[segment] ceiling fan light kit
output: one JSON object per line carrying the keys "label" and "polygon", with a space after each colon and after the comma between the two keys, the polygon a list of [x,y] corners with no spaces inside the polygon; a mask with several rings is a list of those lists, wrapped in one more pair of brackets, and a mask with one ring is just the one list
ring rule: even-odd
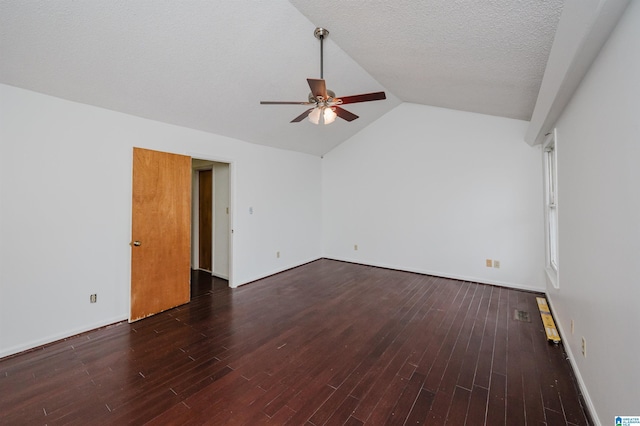
{"label": "ceiling fan light kit", "polygon": [[321,122],[326,125],[331,123],[336,120],[337,115],[335,111],[330,107],[316,107],[309,113],[308,117],[310,122],[317,125]]}
{"label": "ceiling fan light kit", "polygon": [[308,97],[308,102],[270,101],[261,101],[260,103],[264,105],[314,105],[290,122],[296,123],[301,121],[308,117],[310,122],[317,125],[321,123],[325,125],[332,124],[338,116],[348,122],[350,122],[358,118],[358,116],[340,107],[340,105],[387,99],[384,92],[376,92],[337,98],[334,92],[326,89],[326,84],[323,78],[323,40],[330,32],[326,29],[319,27],[314,30],[314,36],[320,40],[320,79],[307,79],[311,91]]}

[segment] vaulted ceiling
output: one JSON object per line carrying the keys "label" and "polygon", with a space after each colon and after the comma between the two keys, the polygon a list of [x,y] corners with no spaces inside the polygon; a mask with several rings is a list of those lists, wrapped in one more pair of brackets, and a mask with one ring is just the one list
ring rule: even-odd
{"label": "vaulted ceiling", "polygon": [[[489,2],[455,0],[396,0],[392,1],[296,0],[138,1],[0,0],[0,82],[66,99],[270,146],[322,155],[404,101],[526,120],[531,119],[564,0],[496,0]],[[324,75],[328,87],[340,96],[385,90],[388,100],[350,105],[347,109],[361,117],[350,123],[340,120],[328,126],[316,126],[306,121],[292,125],[289,121],[305,110],[302,105],[263,106],[259,100],[306,100],[309,90],[306,77],[320,77],[319,42],[312,34],[318,25],[331,31],[324,45]]]}

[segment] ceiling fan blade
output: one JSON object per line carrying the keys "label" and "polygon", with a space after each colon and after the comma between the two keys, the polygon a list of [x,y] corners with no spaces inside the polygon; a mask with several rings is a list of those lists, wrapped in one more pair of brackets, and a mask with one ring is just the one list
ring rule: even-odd
{"label": "ceiling fan blade", "polygon": [[322,97],[323,99],[327,99],[327,93],[325,81],[324,79],[307,79],[309,85],[312,93],[314,97]]}
{"label": "ceiling fan blade", "polygon": [[385,92],[374,92],[372,93],[362,94],[350,96],[342,97],[338,98],[342,100],[342,104],[349,104],[363,102],[381,100],[387,99],[386,98]]}
{"label": "ceiling fan blade", "polygon": [[333,108],[337,115],[341,118],[349,122],[350,122],[360,117],[344,109],[337,106]]}
{"label": "ceiling fan blade", "polygon": [[292,120],[291,123],[301,122],[303,120],[307,117],[314,108],[310,108],[301,114],[297,117]]}
{"label": "ceiling fan blade", "polygon": [[303,102],[297,101],[260,101],[260,104],[265,105],[310,105],[314,103],[309,102],[301,101]]}

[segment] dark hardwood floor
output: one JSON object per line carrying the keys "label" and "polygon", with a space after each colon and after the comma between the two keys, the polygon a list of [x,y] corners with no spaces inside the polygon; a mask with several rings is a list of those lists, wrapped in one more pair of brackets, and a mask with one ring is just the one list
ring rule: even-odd
{"label": "dark hardwood floor", "polygon": [[[236,289],[229,289],[225,281],[195,273],[191,303],[131,324],[121,323],[67,339],[27,353],[0,360],[0,424],[15,425],[65,424],[234,425],[282,424],[301,425],[545,425],[588,425],[563,347],[547,344],[534,293],[327,260],[320,260]],[[531,322],[514,320],[514,309],[529,312]]]}

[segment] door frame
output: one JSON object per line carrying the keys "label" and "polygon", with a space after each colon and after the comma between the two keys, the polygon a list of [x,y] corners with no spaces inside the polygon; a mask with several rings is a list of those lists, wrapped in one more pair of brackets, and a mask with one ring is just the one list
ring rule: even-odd
{"label": "door frame", "polygon": [[[235,200],[235,162],[232,160],[227,158],[192,152],[189,152],[185,155],[189,155],[193,159],[208,161],[227,164],[229,168],[229,213],[228,218],[229,222],[228,239],[228,285],[233,288],[235,287],[233,279],[234,274],[233,261],[233,238],[234,232]],[[192,198],[192,207],[195,201]],[[215,202],[215,194],[214,196],[214,204]],[[215,182],[215,176],[213,178]]]}

